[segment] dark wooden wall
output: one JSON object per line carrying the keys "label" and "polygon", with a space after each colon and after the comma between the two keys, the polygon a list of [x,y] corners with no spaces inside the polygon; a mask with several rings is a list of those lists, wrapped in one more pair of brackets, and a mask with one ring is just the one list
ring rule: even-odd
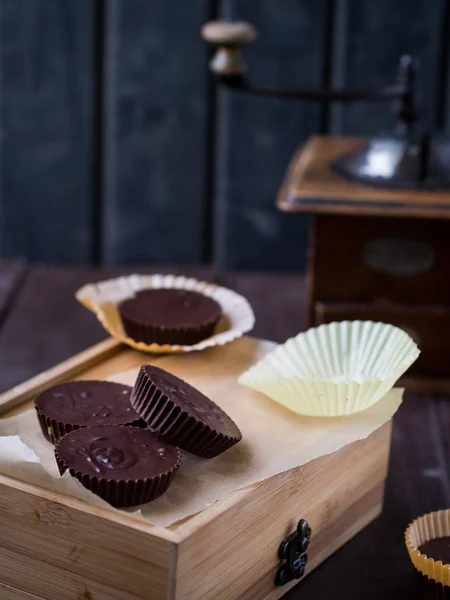
{"label": "dark wooden wall", "polygon": [[374,134],[393,125],[386,103],[331,106],[249,97],[214,88],[206,67],[211,52],[198,36],[202,22],[220,15],[252,21],[260,31],[259,40],[245,51],[254,81],[277,84],[346,85],[381,84],[393,79],[400,54],[410,52],[421,60],[424,122],[431,127],[448,131],[448,111],[450,12],[446,0],[194,0],[0,0],[1,90],[0,257],[22,256],[31,260],[58,263],[214,263],[225,267],[273,269],[303,268],[308,220],[278,213],[273,201],[292,151],[313,132]]}

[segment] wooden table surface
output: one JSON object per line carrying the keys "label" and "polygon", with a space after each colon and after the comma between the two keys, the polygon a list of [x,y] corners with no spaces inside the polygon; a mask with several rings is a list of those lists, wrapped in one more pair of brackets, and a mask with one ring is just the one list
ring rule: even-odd
{"label": "wooden table surface", "polygon": [[[428,511],[450,507],[450,398],[415,397],[407,393],[403,404],[394,419],[391,459],[383,514],[284,597],[288,600],[304,599],[315,600],[349,598],[370,600],[407,598],[413,600],[420,597],[403,540],[404,529],[413,518]],[[105,333],[92,315],[74,300],[73,294],[82,284],[129,272],[133,269],[113,269],[30,267],[22,263],[0,261],[0,391],[3,391],[97,342],[105,337]],[[140,272],[177,272],[217,281],[245,295],[252,304],[256,314],[256,326],[252,334],[263,338],[282,341],[301,330],[304,301],[304,282],[300,276],[286,275],[217,272],[208,268],[140,268]]]}

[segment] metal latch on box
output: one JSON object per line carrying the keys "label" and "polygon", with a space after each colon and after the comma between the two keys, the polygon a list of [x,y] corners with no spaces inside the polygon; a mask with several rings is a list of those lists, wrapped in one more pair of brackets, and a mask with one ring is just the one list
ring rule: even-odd
{"label": "metal latch on box", "polygon": [[297,526],[297,530],[283,541],[279,546],[278,553],[279,558],[286,561],[278,569],[275,579],[276,586],[282,586],[295,579],[300,579],[304,574],[307,561],[307,551],[311,536],[311,529],[308,523],[305,519],[301,519]]}

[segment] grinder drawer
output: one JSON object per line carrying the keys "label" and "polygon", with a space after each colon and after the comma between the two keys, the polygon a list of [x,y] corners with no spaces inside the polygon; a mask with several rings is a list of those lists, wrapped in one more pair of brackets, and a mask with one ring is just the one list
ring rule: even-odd
{"label": "grinder drawer", "polygon": [[384,299],[409,305],[450,304],[450,221],[373,218],[340,216],[324,217],[319,216],[316,223],[315,242],[315,276],[312,285],[314,299],[322,301],[370,302]]}
{"label": "grinder drawer", "polygon": [[415,340],[421,350],[420,356],[410,369],[411,373],[430,376],[448,376],[450,365],[450,307],[414,307],[390,304],[340,303],[329,303],[315,302],[314,307],[314,325],[335,321],[350,320],[368,320],[379,321],[395,325],[407,331]]}

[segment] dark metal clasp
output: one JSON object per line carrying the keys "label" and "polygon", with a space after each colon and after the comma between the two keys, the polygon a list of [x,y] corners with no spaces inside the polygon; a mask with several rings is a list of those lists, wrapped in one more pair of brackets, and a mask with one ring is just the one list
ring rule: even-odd
{"label": "dark metal clasp", "polygon": [[311,536],[311,528],[306,520],[301,519],[297,526],[297,530],[283,541],[279,546],[278,553],[279,558],[286,561],[278,569],[275,579],[275,585],[281,586],[295,579],[300,579],[304,574],[307,561],[307,550]]}

